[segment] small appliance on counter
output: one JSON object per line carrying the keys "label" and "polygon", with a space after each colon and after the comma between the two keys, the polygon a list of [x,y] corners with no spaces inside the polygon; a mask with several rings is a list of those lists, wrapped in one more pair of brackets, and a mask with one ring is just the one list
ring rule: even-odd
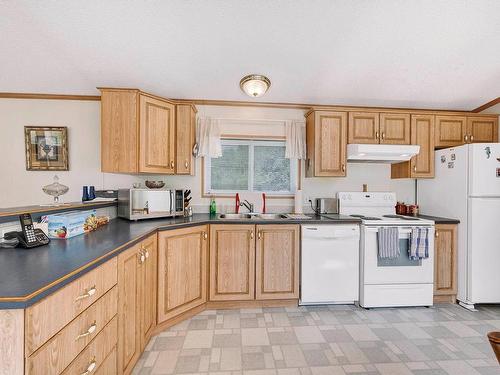
{"label": "small appliance on counter", "polygon": [[317,198],[316,201],[316,208],[315,210],[317,214],[329,214],[338,213],[337,200],[336,198]]}
{"label": "small appliance on counter", "polygon": [[180,216],[184,215],[184,209],[185,201],[184,197],[185,191],[178,189],[157,189],[135,188],[129,189],[119,189],[118,194],[118,216],[130,220],[139,220],[151,218],[156,218]]}

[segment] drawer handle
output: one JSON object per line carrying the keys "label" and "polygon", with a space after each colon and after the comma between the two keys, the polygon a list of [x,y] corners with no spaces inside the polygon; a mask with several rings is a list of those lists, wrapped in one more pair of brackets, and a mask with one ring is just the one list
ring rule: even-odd
{"label": "drawer handle", "polygon": [[139,264],[140,264],[144,263],[145,259],[146,259],[145,254],[143,250],[140,250],[138,256],[138,260]]}
{"label": "drawer handle", "polygon": [[141,248],[141,249],[146,259],[149,258],[149,253],[147,249],[143,244]]}
{"label": "drawer handle", "polygon": [[208,238],[208,234],[205,232],[203,232],[203,239],[207,240],[206,239]]}
{"label": "drawer handle", "polygon": [[96,331],[97,325],[95,321],[94,321],[91,326],[87,329],[87,331],[77,336],[75,341],[76,341],[82,338],[86,337],[90,335]]}
{"label": "drawer handle", "polygon": [[94,295],[97,291],[96,286],[94,285],[83,294],[79,296],[75,299],[75,302],[77,302],[83,299],[89,298],[90,297]]}
{"label": "drawer handle", "polygon": [[89,364],[85,372],[81,373],[81,375],[87,375],[93,372],[96,367],[96,361],[94,357],[91,362]]}

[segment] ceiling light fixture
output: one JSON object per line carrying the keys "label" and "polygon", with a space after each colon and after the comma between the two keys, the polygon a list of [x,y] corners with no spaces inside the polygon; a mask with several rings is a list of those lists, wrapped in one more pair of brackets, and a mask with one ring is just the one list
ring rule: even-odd
{"label": "ceiling light fixture", "polygon": [[240,87],[248,96],[253,97],[259,97],[264,95],[268,90],[271,85],[271,81],[265,76],[257,74],[251,74],[244,77],[240,80]]}

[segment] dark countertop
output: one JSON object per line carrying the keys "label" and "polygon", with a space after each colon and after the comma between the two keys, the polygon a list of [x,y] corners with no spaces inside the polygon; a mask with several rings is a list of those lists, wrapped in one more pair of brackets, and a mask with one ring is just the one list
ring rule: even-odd
{"label": "dark countertop", "polygon": [[420,214],[416,217],[420,218],[434,221],[436,225],[437,224],[458,224],[461,222],[460,221],[456,219],[446,218],[428,215],[422,214]]}
{"label": "dark countertop", "polygon": [[204,224],[240,224],[244,223],[255,224],[313,224],[360,223],[358,219],[342,215],[330,214],[326,217],[314,216],[308,220],[293,220],[287,219],[269,220],[255,219],[225,220],[205,214],[196,214],[189,218],[180,217],[176,218],[154,219],[133,222],[122,219],[116,219],[93,232],[64,240],[53,239],[48,245],[30,249],[17,248],[11,249],[0,249],[0,309],[23,308],[29,306],[113,257],[145,237],[159,230],[168,230]]}

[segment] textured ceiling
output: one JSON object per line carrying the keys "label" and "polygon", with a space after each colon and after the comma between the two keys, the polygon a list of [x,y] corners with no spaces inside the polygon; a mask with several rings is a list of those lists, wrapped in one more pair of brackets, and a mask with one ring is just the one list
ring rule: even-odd
{"label": "textured ceiling", "polygon": [[238,100],[252,100],[239,91],[238,81],[247,73],[263,73],[272,80],[272,88],[260,101],[460,109],[472,109],[500,95],[500,0],[494,0],[278,0],[206,0],[146,1],[132,0],[42,1],[0,0],[0,91],[79,94],[97,94],[96,86],[137,87],[166,97]]}

